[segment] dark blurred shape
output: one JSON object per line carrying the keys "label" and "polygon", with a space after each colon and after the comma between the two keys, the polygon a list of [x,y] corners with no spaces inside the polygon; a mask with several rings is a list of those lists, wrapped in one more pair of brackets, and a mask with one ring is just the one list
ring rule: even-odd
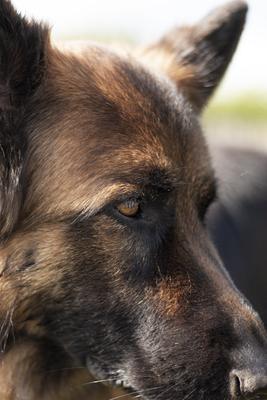
{"label": "dark blurred shape", "polygon": [[208,225],[211,234],[222,258],[235,283],[251,302],[259,313],[267,326],[267,156],[256,151],[230,148],[214,148],[215,167],[219,181],[220,200],[211,207],[208,217]]}

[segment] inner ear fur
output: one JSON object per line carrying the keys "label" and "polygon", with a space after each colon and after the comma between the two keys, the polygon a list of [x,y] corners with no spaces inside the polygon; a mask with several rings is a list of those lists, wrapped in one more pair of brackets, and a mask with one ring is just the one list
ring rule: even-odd
{"label": "inner ear fur", "polygon": [[26,19],[16,11],[8,0],[0,0],[0,240],[5,239],[12,231],[18,219],[22,196],[21,178],[24,156],[27,145],[27,139],[23,130],[24,116],[29,100],[41,83],[45,73],[47,53],[49,45],[49,29],[44,25]]}
{"label": "inner ear fur", "polygon": [[163,37],[156,43],[143,50],[142,58],[153,68],[155,68],[166,74],[176,85],[178,89],[183,91],[186,96],[196,109],[200,111],[204,107],[223,76],[230,62],[238,44],[245,22],[248,6],[243,0],[236,0],[216,9],[194,26],[187,27],[175,28]]}

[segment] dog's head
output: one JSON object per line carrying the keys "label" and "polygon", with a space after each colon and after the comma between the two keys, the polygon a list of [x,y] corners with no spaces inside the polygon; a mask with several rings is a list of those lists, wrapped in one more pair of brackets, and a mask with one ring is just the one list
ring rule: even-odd
{"label": "dog's head", "polygon": [[[216,195],[216,182],[199,122],[199,114],[221,78],[233,54],[244,24],[246,6],[238,1],[216,11],[197,25],[172,31],[157,43],[141,51],[138,56],[118,55],[102,47],[90,46],[79,53],[63,52],[51,46],[48,31],[44,26],[28,22],[17,14],[7,1],[0,0],[0,20],[1,192],[1,292],[4,298],[0,305],[4,328],[12,312],[14,336],[46,338],[102,379],[122,380],[144,397],[150,399],[224,399],[254,391],[266,377],[266,340],[264,330],[257,316],[233,285],[208,237],[205,227],[205,213]],[[3,337],[7,350],[12,344],[5,329]]]}

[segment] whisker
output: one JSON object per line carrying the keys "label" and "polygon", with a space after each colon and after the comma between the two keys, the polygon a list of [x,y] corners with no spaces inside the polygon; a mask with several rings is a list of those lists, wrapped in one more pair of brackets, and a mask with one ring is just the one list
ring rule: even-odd
{"label": "whisker", "polygon": [[195,388],[183,398],[183,400],[187,400],[196,390]]}
{"label": "whisker", "polygon": [[136,394],[140,397],[142,397],[143,394],[148,392],[151,391],[159,389],[161,387],[157,386],[159,387],[155,387],[142,390],[135,391],[118,396],[114,397],[108,400],[115,400],[120,399],[127,396],[133,396],[131,395]]}
{"label": "whisker", "polygon": [[113,382],[117,380],[115,379],[103,379],[101,380],[97,380],[84,383],[82,386],[86,386],[84,385],[89,386],[91,384],[95,384],[107,382]]}
{"label": "whisker", "polygon": [[4,352],[6,347],[9,336],[11,330],[12,328],[13,334],[13,341],[14,339],[14,335],[13,322],[12,318],[13,318],[14,309],[13,307],[7,311],[3,321],[0,328],[0,351],[3,352]]}
{"label": "whisker", "polygon": [[160,393],[158,394],[160,395],[156,396],[155,400],[159,397],[160,397],[164,394],[168,393],[171,390],[176,388],[180,383],[180,381],[179,380],[187,373],[185,372],[184,372],[180,374],[181,375],[177,377],[178,381],[169,386],[164,390]]}

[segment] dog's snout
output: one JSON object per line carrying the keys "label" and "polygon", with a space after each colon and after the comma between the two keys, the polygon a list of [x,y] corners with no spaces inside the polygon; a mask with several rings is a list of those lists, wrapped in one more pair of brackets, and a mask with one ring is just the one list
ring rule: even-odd
{"label": "dog's snout", "polygon": [[232,354],[233,368],[230,374],[230,391],[233,399],[241,398],[248,399],[267,399],[267,338],[265,329],[257,314],[247,306],[243,310],[251,311],[243,321],[239,320],[239,322],[235,325],[238,326],[239,339],[242,343]]}
{"label": "dog's snout", "polygon": [[247,369],[241,370],[233,370],[230,375],[230,382],[231,394],[234,400],[240,397],[254,399],[252,398],[261,399],[267,399],[267,362],[265,368],[256,371]]}

